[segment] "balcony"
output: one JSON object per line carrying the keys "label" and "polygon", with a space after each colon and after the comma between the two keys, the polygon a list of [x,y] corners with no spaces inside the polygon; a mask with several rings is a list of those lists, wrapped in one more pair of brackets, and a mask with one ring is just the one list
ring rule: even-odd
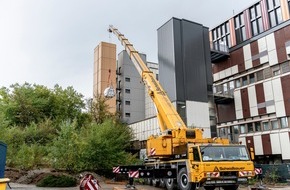
{"label": "balcony", "polygon": [[224,92],[220,91],[218,92],[214,92],[214,100],[216,104],[225,104],[230,102],[234,100],[233,88],[232,90]]}
{"label": "balcony", "polygon": [[229,50],[228,46],[224,43],[223,42],[219,43],[215,42],[211,42],[210,44],[211,54],[211,62],[213,63],[217,63],[226,59],[229,58]]}

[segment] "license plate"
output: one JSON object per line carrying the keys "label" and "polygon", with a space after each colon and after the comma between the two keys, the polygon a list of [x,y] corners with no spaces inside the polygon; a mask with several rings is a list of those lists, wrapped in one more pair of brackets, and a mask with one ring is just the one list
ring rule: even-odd
{"label": "license plate", "polygon": [[214,180],[212,181],[206,181],[206,184],[223,184],[236,183],[236,181],[232,180]]}

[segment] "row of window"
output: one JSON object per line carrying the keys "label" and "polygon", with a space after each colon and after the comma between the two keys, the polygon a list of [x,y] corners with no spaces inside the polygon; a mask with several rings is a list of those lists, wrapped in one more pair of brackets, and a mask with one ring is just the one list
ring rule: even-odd
{"label": "row of window", "polygon": [[287,62],[263,69],[264,70],[260,70],[254,73],[249,74],[231,81],[218,85],[217,85],[213,87],[213,92],[219,94],[223,94],[228,95],[226,94],[233,95],[234,88],[240,88],[240,87],[255,83],[256,82],[266,79],[282,74],[289,72],[290,72],[290,68],[289,61],[287,61]]}
{"label": "row of window", "polygon": [[[251,28],[250,29],[252,36],[256,36],[264,31],[264,28],[262,18],[262,14],[260,2],[256,4],[249,8],[249,20]],[[212,30],[212,34],[213,42],[214,47],[219,47],[219,44],[225,44],[229,47],[233,46],[232,45],[230,39],[230,35],[229,22],[227,21],[219,26]],[[283,22],[280,0],[267,0],[267,6],[268,16],[271,28]],[[242,12],[234,17],[234,26],[237,44],[241,43],[247,39],[246,32],[245,21],[245,17],[244,12]],[[289,9],[290,11],[290,1],[288,0]]]}
{"label": "row of window", "polygon": [[287,117],[281,117],[283,118],[277,118],[279,119],[261,121],[244,124],[228,127],[219,128],[219,136],[223,138],[227,138],[231,139],[232,142],[238,142],[238,138],[240,134],[243,134],[255,132],[259,132],[273,130],[287,128],[289,127],[289,118]]}

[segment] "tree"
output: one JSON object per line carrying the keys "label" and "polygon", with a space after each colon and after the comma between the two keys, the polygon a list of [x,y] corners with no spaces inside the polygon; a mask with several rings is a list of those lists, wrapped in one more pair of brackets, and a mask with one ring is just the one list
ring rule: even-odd
{"label": "tree", "polygon": [[28,126],[31,122],[38,123],[48,118],[53,120],[56,123],[60,123],[64,120],[74,120],[75,118],[79,119],[84,122],[88,118],[83,111],[85,105],[82,94],[78,93],[71,87],[67,87],[66,89],[62,89],[59,85],[55,85],[54,89],[48,89],[47,87],[40,85],[25,83],[22,86],[16,83],[8,88],[3,87],[0,91],[0,110],[2,113],[1,117],[8,121],[10,125],[24,126]]}
{"label": "tree", "polygon": [[95,95],[94,99],[89,101],[89,104],[91,104],[90,110],[93,120],[98,124],[99,124],[103,123],[106,119],[110,118],[114,118],[115,116],[115,115],[109,112],[109,107],[107,103],[106,105],[106,101],[107,99],[101,95]]}

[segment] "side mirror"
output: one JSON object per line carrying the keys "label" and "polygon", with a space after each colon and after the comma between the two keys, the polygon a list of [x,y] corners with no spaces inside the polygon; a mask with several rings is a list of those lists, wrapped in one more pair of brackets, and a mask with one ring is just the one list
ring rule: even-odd
{"label": "side mirror", "polygon": [[250,148],[250,152],[251,160],[254,160],[255,159],[255,155],[254,150],[253,148]]}

